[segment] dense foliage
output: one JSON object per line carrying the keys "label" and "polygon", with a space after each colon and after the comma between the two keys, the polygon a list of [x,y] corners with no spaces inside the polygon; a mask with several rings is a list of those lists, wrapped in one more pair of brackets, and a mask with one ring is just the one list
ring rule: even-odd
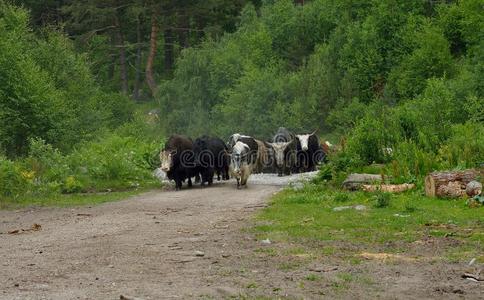
{"label": "dense foliage", "polygon": [[40,138],[60,149],[68,150],[76,143],[92,136],[99,128],[108,127],[112,128],[129,120],[132,114],[129,100],[118,93],[104,92],[91,74],[85,56],[76,53],[71,42],[62,33],[55,31],[46,31],[38,35],[33,34],[28,26],[29,16],[25,10],[0,2],[0,149],[10,158],[28,153],[28,139],[33,138]]}
{"label": "dense foliage", "polygon": [[482,0],[446,1],[399,1],[395,0],[371,1],[334,1],[322,0],[306,1],[304,7],[287,0],[267,1],[259,10],[248,4],[243,11],[237,31],[218,40],[208,40],[199,48],[186,49],[178,61],[173,79],[162,82],[158,97],[164,117],[163,122],[168,132],[177,131],[196,135],[208,132],[225,136],[235,132],[243,132],[268,139],[278,126],[286,126],[298,132],[320,129],[320,133],[332,132],[345,137],[341,152],[334,159],[342,170],[346,170],[374,163],[394,163],[393,173],[405,181],[438,168],[475,167],[484,162],[484,142],[482,138],[484,101],[483,96],[483,38],[484,18]]}
{"label": "dense foliage", "polygon": [[[359,169],[373,163],[385,164],[384,172],[391,173],[397,181],[414,181],[431,170],[476,167],[484,162],[484,51],[484,8],[482,0],[434,1],[422,0],[321,0],[303,1],[281,0],[247,1],[128,1],[61,1],[10,1],[0,0],[0,195],[9,197],[43,189],[69,192],[94,190],[111,186],[127,187],[138,182],[149,181],[161,136],[176,132],[195,137],[202,134],[215,134],[224,138],[237,131],[268,139],[280,125],[298,132],[306,132],[318,129],[321,136],[342,137],[331,140],[340,151],[332,155],[330,165],[321,175],[330,178],[334,173]],[[153,119],[147,118],[145,108],[138,114],[134,99],[150,101],[149,110],[157,105]]]}

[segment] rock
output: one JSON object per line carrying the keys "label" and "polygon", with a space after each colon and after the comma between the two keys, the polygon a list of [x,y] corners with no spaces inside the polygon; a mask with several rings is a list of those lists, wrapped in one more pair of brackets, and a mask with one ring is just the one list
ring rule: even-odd
{"label": "rock", "polygon": [[468,264],[468,266],[471,266],[475,263],[476,259],[477,258],[475,258],[471,259],[471,260]]}
{"label": "rock", "polygon": [[341,211],[350,209],[354,209],[360,211],[366,210],[368,208],[364,205],[356,205],[352,206],[345,206],[337,207],[333,208],[333,211],[338,212],[336,211]]}
{"label": "rock", "polygon": [[365,210],[368,208],[364,205],[357,205],[353,207],[355,208],[353,209],[360,211]]}
{"label": "rock", "polygon": [[162,168],[158,168],[153,172],[153,176],[159,180],[161,182],[167,181],[168,179],[165,172],[160,169]]}
{"label": "rock", "polygon": [[295,191],[302,190],[304,188],[304,184],[301,182],[295,182],[291,184],[292,189]]}
{"label": "rock", "polygon": [[472,197],[480,195],[482,192],[482,185],[481,183],[474,180],[473,180],[466,185],[466,194],[470,197]]}
{"label": "rock", "polygon": [[350,209],[353,207],[351,206],[340,206],[342,207],[337,207],[333,208],[333,211],[341,211],[345,210]]}
{"label": "rock", "polygon": [[348,176],[345,180],[342,185],[344,189],[353,191],[356,190],[360,189],[360,187],[364,184],[371,184],[377,182],[382,182],[383,180],[382,176],[377,174],[361,174],[353,173]]}
{"label": "rock", "polygon": [[205,255],[205,253],[201,251],[195,251],[195,256],[200,257],[206,256]]}
{"label": "rock", "polygon": [[266,240],[261,240],[261,244],[270,245],[271,243],[272,242],[268,239],[264,239]]}

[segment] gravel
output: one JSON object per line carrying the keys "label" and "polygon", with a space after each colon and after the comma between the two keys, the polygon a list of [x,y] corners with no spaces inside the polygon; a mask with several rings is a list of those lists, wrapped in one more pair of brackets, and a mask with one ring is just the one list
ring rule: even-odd
{"label": "gravel", "polygon": [[[277,174],[267,173],[253,174],[249,177],[248,184],[260,185],[281,186],[291,186],[293,189],[298,190],[303,188],[303,183],[309,181],[317,176],[317,171],[312,172],[302,173],[279,177]],[[169,183],[165,173],[160,169],[154,171],[153,175],[161,181],[159,182]],[[232,179],[228,182],[233,182],[234,180]]]}
{"label": "gravel", "polygon": [[309,181],[315,177],[319,172],[315,171],[311,172],[295,174],[280,177],[276,174],[252,174],[249,178],[249,184],[266,185],[279,186],[283,186],[292,185],[296,189],[300,187],[300,182],[305,182]]}

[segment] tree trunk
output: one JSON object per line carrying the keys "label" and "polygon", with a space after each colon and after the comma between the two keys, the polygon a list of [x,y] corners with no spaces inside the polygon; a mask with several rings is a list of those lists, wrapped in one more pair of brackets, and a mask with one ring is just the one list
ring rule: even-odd
{"label": "tree trunk", "polygon": [[425,192],[428,197],[449,197],[453,198],[465,196],[466,192],[466,187],[468,183],[474,180],[478,177],[484,177],[484,170],[476,170],[472,169],[470,170],[459,171],[439,172],[434,172],[428,175],[425,179]]}
{"label": "tree trunk", "polygon": [[164,63],[165,71],[171,71],[173,67],[174,57],[174,47],[173,43],[174,43],[173,31],[170,29],[166,29],[164,32]]}
{"label": "tree trunk", "polygon": [[124,37],[122,33],[120,23],[117,14],[115,16],[115,24],[116,30],[115,28],[116,46],[119,51],[119,59],[120,71],[121,87],[122,93],[126,95],[128,94],[128,82],[127,59],[125,46]]}
{"label": "tree trunk", "polygon": [[137,28],[136,27],[137,37],[137,50],[136,54],[135,71],[135,79],[133,93],[133,100],[138,101],[140,97],[139,93],[141,84],[141,73],[142,51],[142,39],[141,26],[141,22],[140,17],[138,17]]}
{"label": "tree trunk", "polygon": [[115,50],[114,52],[114,50],[116,47],[116,40],[114,34],[111,34],[110,39],[111,37],[111,45],[113,50],[112,50],[110,51],[109,52],[109,61],[110,61],[107,72],[107,76],[108,80],[112,83],[114,79],[115,66],[117,59],[117,55]]}
{"label": "tree trunk", "polygon": [[415,184],[410,184],[406,183],[404,184],[399,184],[395,185],[391,184],[369,185],[365,184],[362,185],[362,190],[368,192],[377,192],[377,191],[393,193],[398,193],[406,191],[415,188]]}
{"label": "tree trunk", "polygon": [[179,26],[178,39],[182,48],[186,48],[190,47],[190,32],[189,27],[190,29],[189,19],[190,21],[188,14],[187,16],[187,12],[185,12],[185,14],[180,17],[181,19]]}
{"label": "tree trunk", "polygon": [[159,30],[158,17],[156,12],[152,14],[151,26],[150,47],[146,67],[146,80],[149,87],[151,91],[153,98],[156,94],[157,86],[154,77],[153,69],[154,63],[155,58],[157,50],[157,38]]}

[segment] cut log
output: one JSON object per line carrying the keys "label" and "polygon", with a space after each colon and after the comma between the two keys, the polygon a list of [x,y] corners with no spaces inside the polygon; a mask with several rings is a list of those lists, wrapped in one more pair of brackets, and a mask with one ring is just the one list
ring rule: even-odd
{"label": "cut log", "polygon": [[367,184],[362,185],[362,190],[364,191],[371,192],[382,191],[380,192],[398,193],[406,191],[414,188],[416,184],[410,184],[406,183],[404,184],[393,185],[391,184],[371,185],[365,185]]}
{"label": "cut log", "polygon": [[360,174],[354,173],[349,175],[343,183],[342,185],[344,189],[353,191],[356,190],[360,189],[363,184],[366,184],[379,183],[383,181],[382,176],[377,174]]}
{"label": "cut log", "polygon": [[476,169],[469,169],[471,170],[456,171],[438,172],[434,172],[428,175],[425,179],[425,192],[428,197],[448,197],[452,198],[461,197],[466,194],[466,188],[467,184],[471,182],[484,175],[484,169],[474,170]]}

